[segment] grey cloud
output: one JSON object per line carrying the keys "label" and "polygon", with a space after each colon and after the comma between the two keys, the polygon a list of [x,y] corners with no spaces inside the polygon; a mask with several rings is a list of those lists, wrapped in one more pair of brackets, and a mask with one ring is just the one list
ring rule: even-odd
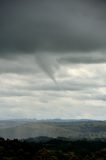
{"label": "grey cloud", "polygon": [[[45,79],[36,79],[36,75],[35,78],[31,76],[31,78],[34,78],[34,80],[28,79],[29,80],[21,79],[18,76],[17,79],[19,78],[19,82],[18,83],[14,81],[14,83],[10,83],[10,80],[7,84],[7,82],[1,83],[1,92],[0,90],[1,95],[8,94],[10,92],[13,96],[13,94],[17,96],[22,95],[24,96],[25,95],[27,96],[28,95],[34,96],[35,92],[45,92],[43,91],[50,92],[54,92],[54,93],[58,91],[58,92],[73,91],[84,91],[84,90],[88,92],[90,90],[94,90],[100,88],[105,88],[106,86],[106,85],[101,82],[93,80],[94,79],[86,81],[83,79],[79,79],[79,81],[78,82],[75,78],[72,80],[67,80],[59,81],[59,83],[58,84],[54,84],[50,81],[48,81]],[[8,79],[15,80],[12,78],[7,76]],[[5,85],[5,89],[4,87]],[[28,93],[29,91],[29,94]]]}
{"label": "grey cloud", "polygon": [[[10,114],[10,117],[14,117],[14,113],[15,115],[15,119],[18,115],[18,117],[26,117],[27,114],[29,117],[40,118],[49,118],[50,115],[52,118],[59,117],[63,118],[67,117],[70,118],[70,115],[74,114],[79,115],[78,111],[79,112],[81,113],[81,118],[88,118],[86,116],[84,117],[84,113],[92,113],[92,110],[94,111],[93,113],[97,113],[97,110],[99,110],[96,118],[96,115],[91,116],[98,119],[101,119],[99,118],[105,119],[105,111],[106,113],[105,104],[105,91],[106,89],[105,80],[103,84],[103,74],[98,76],[99,72],[103,71],[103,67],[104,65],[99,64],[99,65],[95,65],[88,69],[93,71],[91,72],[95,72],[96,69],[97,71],[96,73],[98,77],[95,81],[95,77],[90,78],[86,77],[83,77],[83,73],[81,78],[77,78],[73,76],[71,77],[68,76],[63,78],[59,80],[59,88],[49,79],[43,75],[39,78],[36,74],[34,75],[26,75],[15,74],[17,75],[11,74],[4,74],[0,75],[0,100],[1,118],[5,117],[6,119]],[[49,114],[54,110],[54,115]],[[77,117],[73,115],[73,119]],[[100,65],[100,70],[97,69]],[[61,114],[62,109],[64,114]],[[44,115],[44,111],[45,113],[46,111],[45,116]],[[88,107],[88,112],[87,110]],[[104,118],[103,116],[104,113]]]}
{"label": "grey cloud", "polygon": [[[106,2],[102,0],[101,1],[97,0],[64,0],[39,0],[41,1],[35,0],[9,0],[0,0],[0,53],[0,57],[9,59],[13,61],[19,56],[28,55],[34,55],[34,59],[36,58],[37,63],[42,69],[50,78],[56,82],[55,74],[57,67],[56,61],[62,63],[60,62],[70,63],[102,63],[106,62],[106,52],[105,54],[106,46],[106,21],[105,17],[106,13]],[[14,68],[2,66],[0,65],[2,71],[9,72],[30,73],[30,71],[35,72],[34,65],[29,69],[27,58],[27,64],[24,60],[23,67],[20,67],[18,63]],[[102,51],[103,53],[100,58],[95,55],[96,51]],[[67,58],[67,54],[71,56]],[[65,57],[64,59],[63,54]]]}
{"label": "grey cloud", "polygon": [[13,87],[12,90],[8,89],[2,89],[0,92],[0,98],[3,97],[16,97],[29,96],[34,96],[32,94],[27,91],[15,89]]}
{"label": "grey cloud", "polygon": [[9,59],[5,58],[7,59],[0,58],[0,74],[7,73],[22,74],[36,74],[36,75],[40,74],[40,70],[38,66],[36,65],[35,58],[32,56],[28,56],[29,55],[25,56],[22,56],[18,57],[15,59]]}
{"label": "grey cloud", "polygon": [[[106,68],[105,64],[99,64],[102,63],[106,63],[106,1],[104,0],[29,0],[0,0],[0,101],[1,117],[8,117],[8,114],[13,117],[17,117],[29,115],[29,117],[51,117],[50,113],[54,113],[53,117],[70,117],[73,113],[83,116],[87,106],[94,114],[97,106],[99,109],[97,117],[105,118],[102,114],[106,112],[105,105],[106,94],[104,94],[106,89]],[[43,74],[40,68],[52,79],[56,81],[57,80],[56,84],[51,81],[48,77]],[[61,109],[63,109],[63,115],[61,115]],[[81,64],[78,63],[84,63],[81,69]],[[10,109],[8,113],[8,105]],[[100,111],[102,107],[104,111]],[[72,65],[74,69],[72,70]]]}
{"label": "grey cloud", "polygon": [[96,99],[98,99],[96,100],[106,101],[106,94],[100,94],[102,95],[97,95]]}
{"label": "grey cloud", "polygon": [[77,56],[73,54],[71,55],[67,55],[59,58],[58,61],[60,63],[66,63],[64,64],[70,63],[74,63],[78,64],[76,63],[88,64],[92,64],[105,63],[106,61],[106,54],[105,56],[104,52],[98,52],[100,53],[97,52],[93,52],[95,53],[83,54],[78,54]]}
{"label": "grey cloud", "polygon": [[67,52],[71,51],[75,52],[90,51],[102,49],[106,49],[106,30],[105,32],[106,25],[106,21],[105,17],[106,13],[106,5],[105,1],[101,0],[72,0],[56,0],[52,1],[48,0],[43,1],[43,0],[37,1],[39,0],[29,0],[31,1],[26,0],[20,1],[22,0],[9,0],[11,1],[3,0],[5,1],[0,0],[0,20],[1,18],[0,27],[0,54],[3,56],[7,56],[7,54],[16,53],[30,53],[40,51]]}
{"label": "grey cloud", "polygon": [[[79,93],[80,94],[75,94],[73,97],[79,100],[83,100],[92,101],[106,101],[106,95],[104,94],[102,94],[96,91],[97,87],[95,90],[90,90],[91,93],[87,93],[87,90],[84,90]],[[71,96],[72,96],[72,95],[71,94]]]}

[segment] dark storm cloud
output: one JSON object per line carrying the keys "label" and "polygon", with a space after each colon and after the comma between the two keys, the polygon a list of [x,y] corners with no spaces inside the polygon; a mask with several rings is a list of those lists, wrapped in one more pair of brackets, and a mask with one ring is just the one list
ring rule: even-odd
{"label": "dark storm cloud", "polygon": [[7,56],[7,54],[16,53],[34,53],[39,51],[62,52],[85,52],[98,50],[105,49],[106,47],[106,2],[102,0],[29,0],[0,0],[0,52],[1,56]]}

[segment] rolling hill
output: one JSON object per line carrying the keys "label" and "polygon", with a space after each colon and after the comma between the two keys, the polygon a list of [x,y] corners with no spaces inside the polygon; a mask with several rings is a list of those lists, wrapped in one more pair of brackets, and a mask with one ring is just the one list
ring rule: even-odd
{"label": "rolling hill", "polygon": [[56,138],[57,137],[63,137],[71,139],[82,139],[86,138],[91,140],[98,139],[102,139],[102,140],[106,139],[106,121],[101,121],[83,120],[47,120],[43,121],[31,120],[12,120],[8,121],[0,121],[0,137],[12,139],[16,138],[21,139],[26,139],[26,138],[43,136]]}

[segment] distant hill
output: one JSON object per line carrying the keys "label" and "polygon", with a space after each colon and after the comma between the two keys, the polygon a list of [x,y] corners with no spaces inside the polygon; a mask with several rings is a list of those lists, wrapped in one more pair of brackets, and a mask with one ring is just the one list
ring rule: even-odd
{"label": "distant hill", "polygon": [[84,120],[62,120],[56,119],[54,120],[48,120],[42,121],[44,120],[39,121],[35,120],[16,120],[0,121],[0,137],[8,138],[13,139],[15,138],[22,139],[37,137],[43,137],[41,136],[50,137],[56,138],[57,137],[62,137],[72,139],[78,140],[76,139],[82,139],[86,138],[91,140],[98,139],[102,139],[102,140],[106,139],[106,121],[102,121]]}

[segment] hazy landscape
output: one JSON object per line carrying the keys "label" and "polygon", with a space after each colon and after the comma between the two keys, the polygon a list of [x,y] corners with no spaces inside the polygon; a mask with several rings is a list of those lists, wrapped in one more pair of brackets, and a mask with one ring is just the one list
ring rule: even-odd
{"label": "hazy landscape", "polygon": [[33,138],[41,136],[54,138],[61,137],[69,138],[71,140],[80,140],[85,138],[91,140],[99,139],[104,140],[106,140],[106,121],[102,121],[84,120],[57,120],[53,119],[55,120],[38,120],[40,121],[34,120],[10,120],[0,121],[0,137],[8,138],[12,139],[16,138],[20,139]]}
{"label": "hazy landscape", "polygon": [[105,160],[106,158],[106,121],[88,120],[64,120],[60,119],[44,120],[37,120],[21,119],[19,120],[4,120],[0,121],[0,160],[27,160],[25,159],[32,160]]}

